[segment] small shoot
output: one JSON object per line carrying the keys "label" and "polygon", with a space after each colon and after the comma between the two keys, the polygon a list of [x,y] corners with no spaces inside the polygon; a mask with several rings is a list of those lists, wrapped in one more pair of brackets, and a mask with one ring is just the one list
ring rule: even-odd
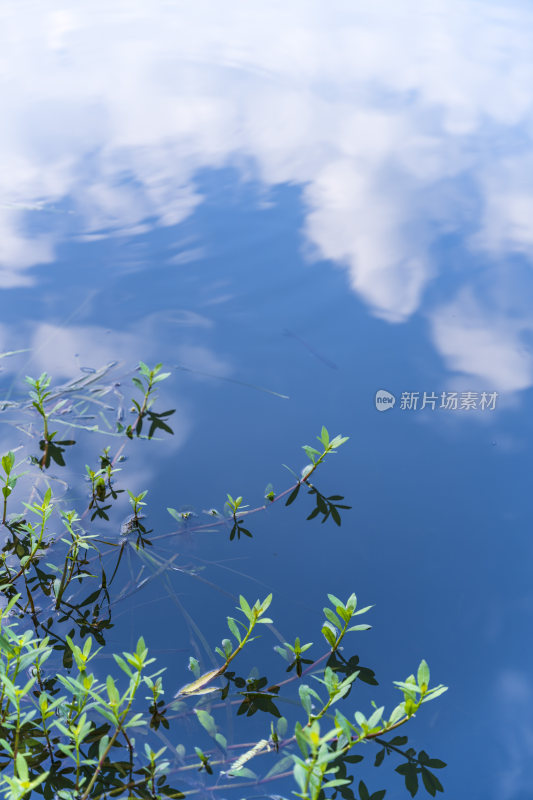
{"label": "small shoot", "polygon": [[[132,412],[137,412],[137,417],[133,425],[128,425],[125,431],[127,437],[132,439],[135,434],[138,438],[142,432],[143,422],[147,416],[151,423],[148,438],[152,438],[156,429],[161,429],[173,435],[172,429],[165,423],[165,418],[173,414],[174,410],[157,414],[151,410],[156,398],[156,385],[169,377],[172,373],[166,372],[161,372],[162,363],[157,364],[151,370],[144,362],[140,361],[137,368],[140,375],[132,378],[133,385],[141,392],[143,398],[139,401],[132,397]],[[123,430],[123,426],[119,422],[119,432]]]}
{"label": "small shoot", "polygon": [[371,605],[357,610],[357,598],[355,594],[350,595],[345,604],[334,595],[328,593],[328,598],[334,608],[324,607],[324,614],[326,618],[321,631],[333,653],[337,650],[342,640],[347,632],[356,631],[364,631],[368,630],[372,627],[367,624],[362,624],[350,625],[351,620],[355,616],[361,615],[369,611],[373,606]]}
{"label": "small shoot", "polygon": [[238,519],[239,509],[244,509],[249,507],[243,504],[243,497],[240,496],[235,499],[229,494],[227,494],[227,500],[225,506],[229,511],[233,520],[233,525],[230,534],[230,541],[234,539],[236,535],[239,540],[242,534],[243,534],[251,538],[252,534],[249,530],[242,525],[242,518]]}
{"label": "small shoot", "polygon": [[301,471],[300,476],[287,467],[292,474],[297,478],[297,482],[287,498],[285,505],[289,506],[295,501],[303,483],[309,487],[309,494],[314,495],[316,503],[316,507],[306,519],[312,519],[319,514],[323,515],[322,523],[331,517],[337,525],[341,526],[341,518],[338,509],[347,509],[351,507],[338,503],[344,499],[341,495],[333,495],[327,498],[319,492],[309,480],[311,476],[328,455],[336,453],[339,447],[347,441],[349,437],[338,435],[331,439],[328,430],[323,426],[320,434],[317,438],[322,447],[322,451],[306,444],[302,448],[310,461]]}
{"label": "small shoot", "polygon": [[5,474],[2,478],[4,485],[2,486],[3,504],[3,517],[2,521],[5,526],[6,524],[7,512],[7,501],[16,486],[18,479],[27,473],[14,474],[13,469],[15,465],[15,456],[14,452],[10,450],[1,459],[2,468]]}
{"label": "small shoot", "polygon": [[291,672],[294,668],[298,677],[302,677],[302,665],[307,664],[312,664],[314,660],[301,657],[309,648],[311,648],[313,643],[307,643],[301,646],[299,637],[296,637],[294,645],[292,645],[286,642],[281,646],[275,646],[274,650],[282,656],[289,664],[285,672]]}

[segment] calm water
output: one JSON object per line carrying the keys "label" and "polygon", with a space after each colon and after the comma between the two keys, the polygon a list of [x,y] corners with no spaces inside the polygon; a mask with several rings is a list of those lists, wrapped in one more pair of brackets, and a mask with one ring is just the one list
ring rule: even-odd
{"label": "calm water", "polygon": [[[2,361],[4,395],[26,375],[47,370],[60,383],[117,360],[116,376],[128,374],[139,361],[163,361],[173,375],[162,387],[159,408],[173,408],[173,438],[129,445],[126,489],[149,489],[149,524],[160,535],[176,529],[165,508],[222,508],[227,492],[257,506],[270,480],[278,491],[291,484],[283,462],[299,470],[307,463],[300,445],[312,444],[322,425],[351,438],[316,481],[323,492],[343,494],[350,505],[341,526],[304,521],[312,506],[307,499],[253,518],[254,538],[232,542],[218,532],[166,538],[153,550],[161,558],[177,552],[184,571],[170,575],[174,595],[156,579],[122,602],[109,644],[129,649],[141,632],[169,669],[165,684],[169,696],[191,678],[185,667],[197,641],[191,619],[214,648],[239,592],[251,599],[274,592],[272,615],[284,640],[320,641],[321,610],[329,592],[374,604],[371,630],[352,647],[376,673],[381,686],[352,693],[349,706],[367,711],[371,699],[398,703],[391,681],[405,678],[425,656],[435,679],[451,689],[408,726],[411,744],[450,764],[440,775],[448,798],[527,800],[533,796],[532,500],[533,298],[533,72],[531,3],[484,2],[330,2],[140,2],[48,4],[3,0],[1,28],[0,351],[29,348],[29,352]],[[84,448],[50,471],[81,497],[83,464],[94,463],[105,437],[80,435]],[[363,776],[371,790],[388,787],[388,797],[408,796],[392,763],[374,771],[371,757]],[[242,662],[243,673],[254,664],[284,673],[271,649],[278,641],[268,632]],[[268,719],[229,722],[230,737],[252,741],[268,733]],[[123,499],[105,530],[110,537],[129,511]],[[378,413],[375,398],[380,389],[395,396],[395,406]],[[2,451],[19,442],[21,433],[4,425]],[[128,376],[117,389],[128,408]],[[193,726],[182,738],[202,739]],[[275,783],[267,791],[291,791]]]}

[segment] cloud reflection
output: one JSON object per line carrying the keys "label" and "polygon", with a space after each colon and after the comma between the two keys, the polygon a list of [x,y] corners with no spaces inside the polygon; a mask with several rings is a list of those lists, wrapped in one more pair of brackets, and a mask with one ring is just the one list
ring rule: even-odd
{"label": "cloud reflection", "polygon": [[[202,0],[186,6],[172,2],[116,2],[111,10],[104,2],[32,5],[7,0],[2,9],[1,71],[9,77],[0,84],[2,107],[9,110],[0,129],[0,149],[3,159],[0,199],[0,286],[6,288],[30,283],[29,267],[50,262],[66,235],[97,237],[142,231],[146,223],[171,226],[187,218],[203,200],[194,179],[199,169],[235,165],[248,174],[251,168],[266,185],[289,183],[302,186],[305,209],[304,233],[312,253],[345,266],[351,286],[379,317],[398,324],[420,309],[426,289],[438,271],[433,252],[440,234],[458,231],[466,222],[471,233],[468,245],[496,261],[496,272],[510,269],[503,259],[508,250],[531,257],[533,246],[533,190],[527,177],[532,155],[533,13],[525,4],[496,2],[463,4],[456,0],[435,0],[421,9],[418,2],[361,4],[336,0],[326,8],[309,0],[263,4],[247,14],[236,0],[222,5]],[[461,292],[449,307],[435,305],[430,315],[434,341],[450,369],[492,380],[495,387],[513,391],[533,384],[533,359],[520,345],[523,329],[530,330],[532,316],[519,323],[510,319],[504,303],[489,308],[475,298],[475,324],[465,314],[464,292],[473,291],[465,271]],[[35,236],[29,226],[27,205],[44,202],[61,208],[47,226],[48,234]],[[64,207],[75,213],[67,220]]]}

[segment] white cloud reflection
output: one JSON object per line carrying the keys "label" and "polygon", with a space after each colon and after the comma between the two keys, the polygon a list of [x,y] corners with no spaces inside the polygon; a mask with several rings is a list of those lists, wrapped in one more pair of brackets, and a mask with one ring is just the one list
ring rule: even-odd
{"label": "white cloud reflection", "polygon": [[470,291],[464,291],[451,304],[441,307],[432,316],[433,341],[450,369],[459,374],[477,378],[480,388],[490,386],[499,392],[510,393],[527,388],[533,384],[533,361],[530,348],[526,346],[525,338],[533,331],[533,316],[522,320],[516,314],[507,315],[490,305],[484,306]]}
{"label": "white cloud reflection", "polygon": [[[111,7],[102,1],[43,4],[5,0],[1,12],[0,74],[2,181],[0,192],[0,287],[28,284],[30,266],[49,262],[66,234],[62,215],[50,216],[49,233],[35,237],[25,225],[26,206],[44,201],[54,207],[68,199],[80,235],[96,237],[122,231],[139,232],[149,219],[167,227],[186,219],[202,200],[194,181],[197,169],[232,164],[246,171],[254,170],[267,185],[290,183],[302,186],[305,209],[304,233],[311,251],[347,268],[351,286],[380,318],[399,323],[419,309],[427,286],[437,271],[432,248],[441,232],[452,232],[466,221],[471,232],[469,247],[484,253],[499,272],[510,269],[503,256],[510,250],[531,257],[533,248],[533,186],[528,178],[533,160],[533,80],[533,9],[521,3],[444,0],[369,3],[335,0],[326,6],[317,0],[275,0],[249,8],[236,0],[222,4],[201,0],[188,4],[159,0],[119,0]],[[476,307],[473,323],[463,293],[447,307],[435,307],[429,316],[436,345],[450,369],[491,380],[496,388],[523,389],[533,383],[533,358],[521,345],[522,331],[531,329],[532,315],[518,323],[509,316],[507,302],[484,307],[482,296],[467,302]]]}

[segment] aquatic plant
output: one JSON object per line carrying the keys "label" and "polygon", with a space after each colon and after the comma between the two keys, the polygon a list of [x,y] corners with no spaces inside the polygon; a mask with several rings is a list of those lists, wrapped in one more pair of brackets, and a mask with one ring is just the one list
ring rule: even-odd
{"label": "aquatic plant", "polygon": [[[291,775],[296,785],[294,795],[305,800],[335,797],[382,800],[385,790],[370,791],[359,775],[357,783],[350,771],[364,756],[353,751],[364,742],[376,744],[375,766],[382,765],[386,756],[399,757],[398,771],[412,797],[417,793],[420,781],[432,797],[443,788],[434,772],[446,764],[407,745],[407,736],[389,735],[411,720],[421,707],[447,690],[443,685],[430,686],[430,670],[424,659],[413,674],[395,683],[402,700],[389,712],[382,706],[342,713],[358,681],[377,686],[374,671],[346,652],[351,637],[371,628],[360,620],[373,606],[360,607],[355,593],[344,601],[330,593],[321,626],[322,648],[311,657],[313,642],[302,644],[299,636],[274,648],[285,664],[285,678],[274,681],[253,671],[246,678],[236,673],[242,651],[275,623],[266,615],[273,603],[272,594],[251,603],[239,594],[236,616],[227,616],[228,633],[214,650],[221,661],[205,673],[197,657],[188,658],[193,679],[168,699],[163,683],[163,673],[141,635],[133,652],[112,653],[115,669],[103,675],[102,659],[117,600],[128,596],[129,587],[114,584],[125,552],[140,564],[144,575],[164,576],[177,565],[177,554],[164,558],[148,550],[178,531],[156,536],[144,524],[147,492],[128,492],[132,513],[116,534],[104,539],[86,527],[85,518],[109,521],[108,512],[120,493],[114,484],[126,444],[135,437],[149,439],[156,433],[172,433],[167,421],[173,412],[154,412],[155,386],[170,375],[141,362],[132,383],[142,396],[133,402],[134,422],[125,426],[122,415],[107,401],[112,388],[101,382],[112,366],[54,390],[46,373],[30,381],[30,400],[4,405],[30,434],[35,434],[31,410],[42,419],[41,459],[9,451],[2,456],[3,530],[5,535],[0,556],[0,584],[4,601],[0,614],[0,795],[9,800],[31,795],[64,800],[95,800],[110,797],[147,798],[212,797],[235,790],[239,796]],[[252,508],[228,494],[224,511],[208,510],[209,522],[201,522],[193,512],[167,509],[173,519],[190,530],[228,530],[230,542],[252,536],[249,519],[282,499],[289,507],[304,489],[316,504],[306,518],[341,524],[341,512],[349,508],[340,495],[324,496],[310,480],[320,466],[346,442],[348,437],[330,436],[325,426],[318,437],[320,448],[304,446],[309,463],[290,486],[277,494],[270,484],[264,492],[265,504]],[[116,454],[106,445],[97,470],[85,466],[90,488],[86,507],[78,512],[55,496],[46,472],[52,460],[61,465],[50,426],[57,423],[116,438]],[[254,742],[229,743],[218,714],[229,707],[239,716],[267,715],[263,736]],[[209,741],[207,747],[176,745],[176,730],[185,719],[193,719]],[[12,495],[21,476],[29,475],[30,497],[8,515]],[[282,689],[298,697],[299,713],[281,715]],[[261,773],[253,771],[267,752],[276,761]],[[87,408],[98,407],[99,423],[87,425]],[[149,579],[143,576],[131,589],[139,592]],[[13,470],[26,461],[29,470],[17,475]],[[149,435],[143,437],[143,422],[150,421]]]}

